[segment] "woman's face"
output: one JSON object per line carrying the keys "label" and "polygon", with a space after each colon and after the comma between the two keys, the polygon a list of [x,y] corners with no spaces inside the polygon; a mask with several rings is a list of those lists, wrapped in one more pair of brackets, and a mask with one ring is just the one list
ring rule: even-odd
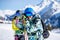
{"label": "woman's face", "polygon": [[33,17],[31,16],[27,17],[30,19]]}
{"label": "woman's face", "polygon": [[19,19],[17,16],[16,19]]}

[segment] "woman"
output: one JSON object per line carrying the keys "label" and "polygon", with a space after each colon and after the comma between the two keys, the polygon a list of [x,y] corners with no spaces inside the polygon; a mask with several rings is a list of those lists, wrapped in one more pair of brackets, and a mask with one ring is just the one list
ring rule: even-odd
{"label": "woman", "polygon": [[12,28],[14,31],[19,30],[18,26],[17,28],[15,24],[16,24],[16,20],[17,16],[15,16],[12,21]]}
{"label": "woman", "polygon": [[17,30],[19,30],[18,26],[17,28],[16,25],[16,20],[17,16],[15,16],[12,21],[12,28],[15,32],[15,40],[18,40]]}

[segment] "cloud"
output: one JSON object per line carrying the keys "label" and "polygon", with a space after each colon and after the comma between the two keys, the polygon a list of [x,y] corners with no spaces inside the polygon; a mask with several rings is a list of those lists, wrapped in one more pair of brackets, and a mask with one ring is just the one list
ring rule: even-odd
{"label": "cloud", "polygon": [[16,12],[13,10],[0,10],[0,16],[5,17],[5,15],[12,15]]}

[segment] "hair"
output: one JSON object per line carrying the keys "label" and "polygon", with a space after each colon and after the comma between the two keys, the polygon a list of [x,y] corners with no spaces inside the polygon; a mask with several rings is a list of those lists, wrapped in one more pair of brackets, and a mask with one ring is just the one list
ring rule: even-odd
{"label": "hair", "polygon": [[20,10],[17,10],[16,13],[20,12]]}
{"label": "hair", "polygon": [[12,20],[14,20],[18,17],[16,15]]}

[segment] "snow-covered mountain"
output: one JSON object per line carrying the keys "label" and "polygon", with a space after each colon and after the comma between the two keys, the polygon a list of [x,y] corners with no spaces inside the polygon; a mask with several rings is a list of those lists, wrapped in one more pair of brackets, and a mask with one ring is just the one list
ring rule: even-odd
{"label": "snow-covered mountain", "polygon": [[[36,13],[39,13],[44,21],[49,19],[49,18],[53,18],[56,21],[53,16],[59,13],[60,14],[60,1],[59,0],[43,0],[41,1],[42,2],[36,5],[28,5],[26,7],[20,10],[23,10],[28,7],[32,7]],[[16,11],[13,10],[0,10],[0,16],[6,17],[5,15],[8,15],[9,16],[9,15],[13,15]],[[54,25],[56,25],[53,23]],[[53,22],[52,20],[51,21]],[[58,24],[57,22],[56,23]],[[57,15],[58,16],[58,15]],[[60,16],[60,15],[59,16]],[[56,16],[55,16],[56,17]],[[51,22],[50,23],[51,23]]]}
{"label": "snow-covered mountain", "polygon": [[0,10],[0,16],[5,17],[6,13],[8,15],[11,15],[15,13],[15,11],[13,10]]}
{"label": "snow-covered mountain", "polygon": [[[39,4],[43,5],[39,8],[41,8],[39,11],[39,12],[41,16],[44,15],[45,17],[45,13],[47,16],[49,13],[50,16],[56,14],[56,13],[60,12],[60,6],[59,8],[60,5],[57,1],[53,0],[43,0],[43,2]],[[50,15],[50,14],[51,14],[52,15]]]}
{"label": "snow-covered mountain", "polygon": [[[57,0],[43,0],[42,3],[39,4],[43,6],[40,7],[41,8],[38,13],[40,14],[42,19],[43,19],[43,21],[46,21],[46,23],[49,23],[50,22],[52,26],[53,25],[53,26],[58,26],[59,25],[59,22],[58,22],[59,21],[59,16],[60,16],[60,1]],[[53,19],[53,20],[50,20],[50,19]],[[55,17],[57,17],[55,18]],[[47,21],[46,20],[47,20]],[[50,20],[50,21],[49,20]],[[48,21],[48,22],[47,22]]]}

